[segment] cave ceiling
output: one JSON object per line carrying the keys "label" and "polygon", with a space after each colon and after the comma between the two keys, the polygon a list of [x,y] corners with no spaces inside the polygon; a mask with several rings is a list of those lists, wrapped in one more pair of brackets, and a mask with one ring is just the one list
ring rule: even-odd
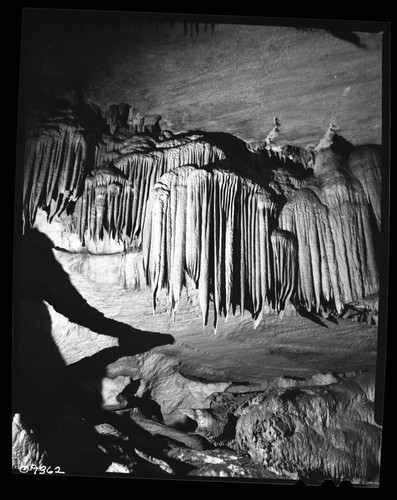
{"label": "cave ceiling", "polygon": [[282,20],[249,19],[247,24],[237,23],[234,18],[144,14],[135,12],[26,9],[23,17],[21,53],[21,69],[22,95],[41,92],[48,96],[71,100],[74,91],[83,91],[86,97],[104,110],[112,104],[128,103],[149,120],[158,115],[162,117],[162,127],[177,132],[196,129],[228,132],[246,141],[263,139],[272,127],[273,116],[277,116],[283,125],[279,140],[304,146],[312,142],[317,143],[333,117],[344,137],[354,143],[382,143],[382,33],[369,23],[359,26],[362,31],[353,31],[350,26],[328,26],[314,23],[283,26]]}

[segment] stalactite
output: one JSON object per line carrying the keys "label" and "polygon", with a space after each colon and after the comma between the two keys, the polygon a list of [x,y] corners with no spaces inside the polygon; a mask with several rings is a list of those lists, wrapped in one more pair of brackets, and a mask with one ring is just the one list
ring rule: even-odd
{"label": "stalactite", "polygon": [[[113,157],[113,169],[123,178],[122,185],[127,179],[132,190],[121,189],[115,197],[113,204],[113,212],[117,207],[118,213],[112,218],[117,229],[109,224],[112,234],[119,234],[118,238],[134,248],[140,248],[142,244],[142,228],[145,221],[149,196],[155,185],[164,174],[178,167],[190,164],[201,166],[226,158],[221,150],[210,144],[200,135],[192,135],[187,137],[175,138],[157,144],[153,139],[142,136],[138,142],[132,137],[120,141],[117,133],[113,138],[108,137],[97,149],[96,157],[98,161]],[[102,164],[93,171],[97,183],[105,174],[105,168]],[[108,185],[112,182],[111,175],[104,182]],[[85,234],[80,227],[79,235]],[[87,199],[79,204],[87,204]],[[89,181],[86,187],[90,189]],[[84,214],[81,210],[77,213]]]}
{"label": "stalactite", "polygon": [[348,173],[346,166],[341,163],[342,160],[329,149],[325,149],[317,154],[314,175],[306,181],[305,187],[296,193],[284,206],[279,218],[279,228],[292,232],[297,237],[298,253],[298,300],[309,310],[313,309],[318,312],[322,304],[333,301],[337,312],[341,313],[345,304],[374,293],[378,290],[378,274],[374,248],[374,236],[370,226],[369,207],[362,188],[355,178]]}
{"label": "stalactite", "polygon": [[159,221],[158,225],[151,224],[151,220],[149,220],[149,225],[146,229],[145,237],[150,239],[150,253],[148,252],[149,244],[144,244],[143,247],[146,251],[144,258],[147,262],[150,257],[150,262],[146,269],[146,280],[151,285],[153,294],[153,310],[155,310],[156,300],[158,291],[163,287],[164,279],[164,274],[166,270],[166,242],[167,232],[166,221],[167,205],[169,201],[169,190],[159,187],[154,191],[151,203],[151,210],[154,220]]}
{"label": "stalactite", "polygon": [[284,161],[288,160],[300,165],[301,165],[306,169],[312,168],[314,160],[314,149],[310,146],[303,147],[287,144],[289,145],[281,145],[278,150],[281,157],[283,157]]}
{"label": "stalactite", "polygon": [[[277,167],[257,176],[257,183],[247,178],[248,166],[201,133],[173,135],[162,141],[159,134],[133,134],[117,130],[116,108],[109,115],[112,135],[104,135],[94,151],[86,140],[88,136],[70,110],[51,116],[40,116],[29,130],[26,142],[23,199],[24,225],[33,225],[39,206],[46,210],[50,222],[74,201],[73,226],[83,244],[88,238],[97,243],[107,235],[130,249],[143,249],[147,281],[152,289],[154,310],[160,290],[166,289],[171,311],[177,312],[186,272],[198,289],[203,325],[207,324],[211,302],[213,310],[215,332],[220,316],[226,317],[239,306],[241,315],[248,310],[254,319],[261,319],[265,307],[270,306],[281,314],[292,295],[306,309],[318,312],[322,306],[333,303],[338,313],[347,304],[377,292],[378,276],[372,220],[380,231],[380,215],[381,156],[378,148],[370,146],[355,148],[347,164],[333,150],[336,128],[332,123],[324,137],[314,150],[275,144],[280,125],[275,117],[273,130],[259,146],[250,150],[277,161]],[[96,163],[86,176],[88,159],[94,153]],[[286,163],[290,160],[304,166],[298,173]],[[284,203],[277,223],[275,201]],[[313,176],[307,169],[313,167]]]}
{"label": "stalactite", "polygon": [[95,240],[98,241],[103,238],[103,223],[106,206],[107,190],[105,186],[101,185],[97,185],[94,189],[95,211],[95,232],[93,231]]}
{"label": "stalactite", "polygon": [[106,122],[109,127],[110,131],[112,135],[116,132],[117,129],[120,124],[120,113],[119,108],[117,105],[113,104],[114,105],[110,105],[106,112]]}
{"label": "stalactite", "polygon": [[[267,218],[266,201],[265,197],[261,196],[258,200],[259,222],[258,226],[259,248],[259,266],[261,289],[261,295],[264,307],[266,301],[269,297],[268,291],[271,287],[271,280],[269,276],[270,269],[269,266],[269,257],[268,253],[269,249],[268,242],[268,237],[269,231]],[[260,312],[259,322],[262,316]]]}
{"label": "stalactite", "polygon": [[203,316],[203,326],[207,324],[209,309],[210,287],[210,260],[211,250],[210,246],[211,222],[211,202],[213,195],[213,184],[210,182],[202,184],[203,213],[202,222],[202,245],[200,257],[199,284],[198,282],[200,305]]}
{"label": "stalactite", "polygon": [[76,204],[75,213],[76,220],[75,227],[80,239],[84,244],[87,237],[97,242],[103,239],[105,231],[118,241],[125,239],[128,232],[127,226],[129,222],[128,198],[131,191],[131,184],[119,170],[110,165],[104,165],[93,170],[85,179],[84,190],[82,195]]}
{"label": "stalactite", "polygon": [[[154,299],[158,291],[158,282],[153,277],[160,265],[166,265],[163,275],[167,278],[161,285],[168,290],[171,310],[176,311],[186,272],[199,290],[199,301],[203,319],[203,325],[207,325],[210,300],[212,300],[214,318],[213,327],[216,332],[220,316],[225,316],[239,304],[241,313],[247,308],[255,318],[273,293],[267,283],[272,283],[273,270],[271,266],[270,219],[275,219],[275,205],[270,193],[255,183],[232,172],[215,168],[211,170],[198,169],[194,167],[180,167],[164,175],[156,185],[151,196],[144,232],[144,259],[147,279],[152,288]],[[166,230],[168,243],[159,247],[158,239]],[[164,188],[167,192],[167,203],[162,202]],[[269,267],[262,270],[261,263]]]}
{"label": "stalactite", "polygon": [[112,183],[107,188],[108,201],[107,220],[107,226],[109,229],[109,233],[111,237],[115,238],[117,234],[117,218],[118,204],[115,203],[118,198],[121,190],[120,184],[116,184]]}
{"label": "stalactite", "polygon": [[373,145],[362,145],[355,148],[351,154],[348,163],[349,168],[352,173],[359,181],[363,188],[365,196],[371,208],[376,224],[378,231],[380,231],[381,225],[381,203],[382,163],[381,146]]}
{"label": "stalactite", "polygon": [[184,255],[186,244],[185,240],[186,236],[185,220],[186,208],[186,186],[180,186],[179,184],[173,192],[175,193],[175,210],[174,217],[175,225],[173,228],[173,244],[174,242],[172,257],[172,272],[170,275],[170,297],[171,307],[173,311],[176,311],[179,302],[184,280],[184,271],[185,257]]}
{"label": "stalactite", "polygon": [[[139,248],[142,243],[142,228],[145,221],[149,196],[155,185],[165,173],[184,165],[192,165],[203,166],[226,158],[223,151],[209,143],[202,135],[192,134],[188,136],[175,137],[166,141],[157,142],[149,136],[131,136],[119,141],[117,133],[113,138],[108,137],[98,146],[96,154],[97,161],[108,161],[112,159],[114,165],[130,182],[133,187],[133,194],[130,199],[122,202],[124,208],[131,204],[127,224],[125,214],[121,215],[120,224],[124,229],[131,226],[131,231],[124,232],[124,238],[133,242],[134,247]],[[129,196],[126,192],[124,196]]]}
{"label": "stalactite", "polygon": [[109,162],[118,162],[122,165],[133,165],[140,162],[140,157],[148,155],[154,163],[163,163],[167,165],[167,171],[185,164],[194,164],[202,166],[218,159],[222,160],[226,158],[225,153],[215,145],[209,143],[205,136],[198,134],[194,134],[175,136],[169,139],[161,141],[156,141],[153,137],[146,135],[130,135],[124,138],[116,134],[114,137],[108,136],[104,136],[102,141],[98,144],[96,152],[97,165]]}
{"label": "stalactite", "polygon": [[292,233],[278,229],[272,232],[271,237],[273,260],[274,286],[275,288],[275,308],[282,316],[286,303],[291,297],[296,288],[297,254],[297,246],[295,237]]}
{"label": "stalactite", "polygon": [[[370,295],[378,290],[378,275],[374,244],[374,234],[370,221],[369,211],[370,207],[361,184],[347,171],[346,167],[337,156],[329,150],[317,155],[316,163],[321,169],[322,174],[317,174],[321,188],[317,189],[320,200],[328,207],[330,224],[334,243],[338,250],[338,260],[339,268],[347,278],[343,284],[345,303]],[[330,170],[330,164],[334,165],[333,171],[324,171],[323,163],[326,169]]]}
{"label": "stalactite", "polygon": [[[332,290],[337,309],[343,308],[340,298],[339,274],[336,249],[333,241],[327,209],[313,192],[308,189],[302,189],[284,206],[279,218],[279,227],[296,235],[298,250],[298,280],[297,295],[300,302],[309,312],[313,307],[318,311],[321,304],[314,298],[318,299],[319,281],[320,280],[322,290],[327,290],[326,296],[329,296],[328,290]],[[325,261],[331,273],[322,274],[320,265]],[[328,280],[332,279],[332,285]]]}
{"label": "stalactite", "polygon": [[191,236],[190,243],[186,248],[186,269],[189,275],[195,284],[198,284],[202,244],[202,236],[201,232],[202,224],[202,217],[205,217],[205,213],[202,214],[201,206],[203,206],[202,193],[202,185],[208,184],[203,178],[210,175],[206,170],[199,169],[192,172],[188,179],[187,186],[186,230]]}
{"label": "stalactite", "polygon": [[246,270],[246,251],[245,238],[246,216],[247,212],[246,205],[246,191],[241,187],[238,200],[237,213],[238,214],[237,221],[241,244],[240,245],[238,254],[239,256],[239,269],[237,269],[237,275],[239,278],[239,299],[240,313],[244,317],[246,300],[245,296],[246,288],[245,280]]}
{"label": "stalactite", "polygon": [[234,236],[236,192],[237,178],[234,176],[227,191],[226,212],[230,216],[226,218],[225,237],[225,258],[224,262],[225,266],[225,318],[227,319],[232,303],[232,299],[234,291],[233,287],[234,259]]}
{"label": "stalactite", "polygon": [[51,119],[45,116],[36,118],[36,122],[30,127],[26,140],[24,168],[23,203],[23,227],[25,228],[34,224],[38,208],[44,208],[48,214],[49,221],[64,211],[68,204],[76,201],[81,192],[86,165],[87,155],[87,143],[83,133],[83,129],[68,114],[64,113],[60,116]]}
{"label": "stalactite", "polygon": [[[156,183],[148,202],[148,208],[150,216],[146,218],[143,234],[143,255],[146,263],[153,263],[146,266],[146,280],[152,286],[158,284],[158,280],[154,279],[152,269],[157,269],[160,256],[159,250],[161,245],[162,250],[161,258],[164,263],[164,270],[167,274],[169,282],[170,300],[173,306],[178,303],[181,286],[181,261],[184,267],[185,257],[186,212],[180,209],[186,206],[186,180],[188,173],[193,167],[185,166],[170,172],[162,177],[160,181]],[[163,235],[163,240],[160,246],[161,235]],[[167,236],[174,235],[173,239]]]}

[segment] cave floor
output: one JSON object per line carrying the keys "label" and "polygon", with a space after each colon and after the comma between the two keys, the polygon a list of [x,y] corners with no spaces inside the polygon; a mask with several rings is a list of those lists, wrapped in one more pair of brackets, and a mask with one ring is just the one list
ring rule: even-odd
{"label": "cave floor", "polygon": [[[165,430],[185,429],[189,422],[180,408],[201,408],[211,394],[225,391],[235,393],[265,391],[272,385],[271,380],[283,377],[310,379],[312,375],[333,373],[351,376],[360,371],[372,370],[376,367],[378,327],[345,319],[318,319],[299,316],[294,310],[287,310],[283,318],[275,314],[265,315],[256,328],[249,314],[220,318],[216,335],[213,330],[212,311],[204,328],[196,289],[184,287],[175,316],[171,317],[165,291],[160,294],[154,312],[151,291],[143,286],[138,291],[118,284],[120,266],[110,265],[114,260],[110,255],[96,258],[94,267],[84,267],[84,256],[54,250],[42,251],[26,267],[26,273],[35,275],[45,294],[40,296],[40,287],[31,290],[33,294],[25,297],[21,311],[21,365],[25,368],[21,376],[23,395],[28,396],[27,409],[37,406],[36,396],[52,405],[54,394],[77,412],[73,418],[81,419],[79,412],[91,401],[95,402],[95,419],[98,401],[112,401],[126,388],[117,376],[129,377],[133,388],[140,381],[137,399],[142,404],[150,402],[161,406]],[[135,329],[158,335],[171,334],[175,340],[173,344],[159,345],[143,356],[131,356],[118,347],[117,333],[129,332],[133,341]],[[100,329],[109,333],[99,334],[88,326],[84,314],[101,318]],[[308,382],[316,385],[331,384],[333,378],[319,376]],[[104,405],[109,415],[120,402]],[[82,405],[74,382],[77,378],[82,394]],[[142,443],[149,437],[145,433]],[[271,474],[266,470],[260,474]]]}
{"label": "cave floor", "polygon": [[338,320],[338,324],[326,322],[326,326],[320,326],[305,318],[299,317],[282,319],[270,316],[264,319],[257,329],[252,328],[252,319],[228,321],[216,336],[210,328],[201,331],[189,329],[175,335],[176,343],[171,346],[163,346],[155,349],[172,356],[176,356],[182,364],[181,371],[187,376],[196,376],[214,381],[228,381],[251,384],[281,376],[300,377],[306,378],[316,373],[346,373],[351,371],[373,369],[376,363],[376,352],[377,332],[376,328],[346,320]]}
{"label": "cave floor", "polygon": [[180,370],[185,376],[207,381],[224,381],[252,385],[280,376],[300,377],[305,378],[317,373],[349,373],[355,371],[374,369],[376,365],[377,339],[378,327],[339,318],[333,321],[323,319],[319,322],[294,314],[287,314],[282,318],[274,314],[264,317],[255,330],[249,313],[242,318],[237,310],[236,316],[229,315],[228,319],[220,318],[216,335],[213,330],[211,313],[204,329],[195,291],[185,289],[174,318],[170,317],[165,295],[160,298],[156,311],[153,314],[151,293],[148,289],[137,292],[118,286],[94,282],[76,272],[70,274],[71,282],[91,306],[95,307],[108,317],[142,330],[171,335],[176,339],[174,345],[155,346],[154,350],[178,359]]}

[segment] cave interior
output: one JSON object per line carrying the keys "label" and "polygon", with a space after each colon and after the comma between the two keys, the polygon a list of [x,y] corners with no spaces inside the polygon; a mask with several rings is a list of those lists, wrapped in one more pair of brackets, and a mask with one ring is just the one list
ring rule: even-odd
{"label": "cave interior", "polygon": [[126,12],[25,9],[21,45],[15,244],[13,346],[13,469],[24,474],[48,473],[51,467],[59,474],[174,479],[212,477],[291,484],[298,480],[317,485],[328,479],[365,486],[379,486],[382,432],[383,360],[386,326],[388,186],[389,171],[382,88],[385,27],[370,23],[350,26],[297,20],[291,25],[280,20],[240,20],[216,17]]}

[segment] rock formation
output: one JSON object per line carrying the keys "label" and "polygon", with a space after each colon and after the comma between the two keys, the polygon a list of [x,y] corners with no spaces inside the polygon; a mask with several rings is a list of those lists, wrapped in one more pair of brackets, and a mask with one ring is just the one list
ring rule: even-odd
{"label": "rock formation", "polygon": [[350,170],[354,176],[361,183],[365,196],[370,208],[370,215],[375,219],[378,232],[381,228],[381,190],[382,180],[381,176],[382,154],[380,145],[360,145],[355,148],[349,157],[348,164]]}
{"label": "rock formation", "polygon": [[71,202],[75,202],[81,195],[81,191],[89,159],[88,149],[92,147],[86,133],[87,132],[72,109],[60,109],[56,114],[47,114],[43,112],[31,117],[27,132],[25,151],[23,201],[23,218],[24,226],[33,225],[38,207],[45,207],[50,221],[64,211]]}
{"label": "rock formation", "polygon": [[[319,479],[327,477],[337,480],[348,479],[354,482],[374,480],[380,465],[380,454],[381,434],[379,426],[373,420],[373,403],[358,383],[353,379],[342,383],[323,387],[281,390],[266,396],[259,395],[246,403],[244,407],[236,411],[240,415],[236,425],[236,440],[238,449],[245,451],[256,461],[261,463],[274,472],[298,477]],[[288,467],[293,463],[293,468]]]}
{"label": "rock formation", "polygon": [[370,223],[370,207],[361,185],[349,170],[345,162],[328,148],[316,155],[313,175],[307,179],[301,190],[285,204],[280,215],[280,227],[296,235],[298,242],[299,279],[298,288],[298,298],[308,310],[314,309],[318,312],[320,308],[332,302],[339,314],[342,310],[345,304],[370,295],[378,290],[378,272],[374,246],[375,232]]}
{"label": "rock formation", "polygon": [[[172,344],[164,316],[182,311],[188,317],[171,332],[187,327],[198,310],[203,331],[211,318],[214,332],[220,331],[220,319],[252,317],[252,330],[269,317],[291,309],[320,323],[321,318],[366,315],[370,326],[376,322],[379,276],[376,240],[381,229],[381,155],[378,145],[353,146],[337,134],[333,124],[315,147],[278,143],[281,123],[275,117],[274,127],[263,142],[249,144],[228,134],[193,131],[176,134],[161,130],[159,114],[151,127],[129,103],[111,105],[105,114],[89,103],[33,113],[26,132],[22,217],[24,230],[23,304],[21,330],[39,335],[40,314],[45,318],[49,341],[59,353],[56,366],[29,362],[29,354],[34,337],[26,335],[20,345],[20,381],[27,403],[22,400],[14,417],[14,467],[19,469],[31,460],[40,465],[58,462],[67,472],[116,473],[161,477],[178,475],[271,478],[340,479],[369,482],[378,480],[381,431],[373,416],[373,374],[367,386],[355,375],[326,375],[306,380],[277,379],[255,391],[222,378],[211,381],[191,378],[186,367],[164,351],[145,353],[153,347]],[[106,305],[97,310],[94,282],[113,289],[109,301],[118,294],[136,304],[137,329],[131,316],[125,321],[122,300],[114,306],[122,320],[106,317]],[[54,398],[56,410],[32,411],[34,398]],[[34,234],[39,230],[47,233],[51,249],[34,248]],[[83,279],[93,288],[88,304],[76,290]],[[149,312],[162,318],[157,332]],[[194,433],[175,427],[196,423]],[[49,374],[52,382],[44,387]]]}
{"label": "rock formation", "polygon": [[151,209],[152,217],[148,220],[147,237],[144,248],[148,254],[144,261],[149,272],[148,280],[152,287],[155,303],[157,290],[166,287],[169,292],[171,309],[177,307],[186,272],[199,290],[203,322],[207,322],[210,295],[213,299],[215,315],[214,326],[215,331],[219,315],[223,313],[225,317],[239,304],[243,312],[249,301],[253,317],[259,313],[270,289],[272,280],[272,270],[270,266],[270,230],[275,208],[271,194],[258,185],[231,172],[218,169],[207,170],[190,167],[181,167],[164,176],[154,189]]}

